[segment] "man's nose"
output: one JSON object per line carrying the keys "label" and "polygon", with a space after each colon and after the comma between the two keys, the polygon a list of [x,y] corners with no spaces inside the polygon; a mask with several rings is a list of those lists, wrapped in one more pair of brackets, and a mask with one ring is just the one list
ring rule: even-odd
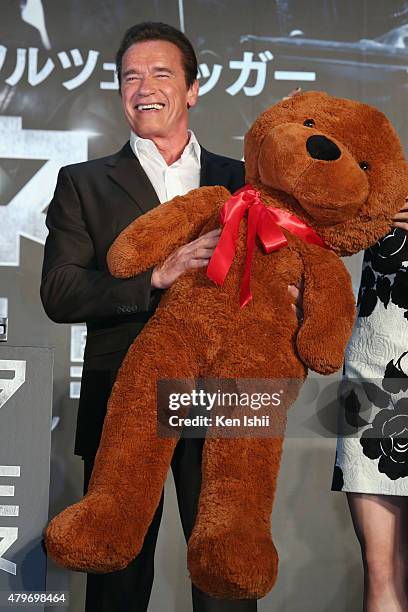
{"label": "man's nose", "polygon": [[141,77],[143,78],[139,79],[138,84],[137,93],[142,96],[147,96],[155,92],[154,80],[152,78],[148,77]]}

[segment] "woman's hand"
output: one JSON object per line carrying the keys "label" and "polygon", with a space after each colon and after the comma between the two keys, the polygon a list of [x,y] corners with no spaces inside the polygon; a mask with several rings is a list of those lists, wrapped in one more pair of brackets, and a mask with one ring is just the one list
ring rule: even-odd
{"label": "woman's hand", "polygon": [[399,227],[405,230],[406,231],[408,231],[408,197],[407,195],[406,200],[404,205],[401,209],[394,217],[393,220],[393,224],[395,227]]}

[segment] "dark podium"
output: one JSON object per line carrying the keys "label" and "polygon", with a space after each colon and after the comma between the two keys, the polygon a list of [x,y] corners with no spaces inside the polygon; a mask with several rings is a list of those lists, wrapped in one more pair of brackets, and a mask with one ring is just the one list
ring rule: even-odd
{"label": "dark podium", "polygon": [[[5,606],[8,594],[32,591],[44,591],[46,587],[46,557],[42,545],[42,534],[48,519],[52,398],[52,379],[53,357],[52,349],[32,347],[14,347],[1,343],[0,348],[0,593],[1,597],[0,610],[20,609],[19,605]],[[26,604],[24,610],[44,610],[42,605],[30,606]]]}

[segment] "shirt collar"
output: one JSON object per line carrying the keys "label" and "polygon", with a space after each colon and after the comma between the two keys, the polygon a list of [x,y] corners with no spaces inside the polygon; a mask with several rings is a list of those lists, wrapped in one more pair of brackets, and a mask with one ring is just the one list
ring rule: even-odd
{"label": "shirt collar", "polygon": [[[142,138],[132,131],[131,130],[130,139],[130,145],[134,153],[140,162],[140,154],[149,152],[149,154],[164,161],[158,149],[152,140]],[[188,130],[189,136],[189,140],[179,160],[183,161],[190,156],[194,156],[197,163],[200,164],[201,156],[201,148],[195,135],[192,130]]]}

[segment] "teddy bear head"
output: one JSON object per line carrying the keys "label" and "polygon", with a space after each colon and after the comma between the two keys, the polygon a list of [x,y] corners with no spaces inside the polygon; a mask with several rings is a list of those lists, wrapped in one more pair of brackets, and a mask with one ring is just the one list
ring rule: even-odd
{"label": "teddy bear head", "polygon": [[309,92],[280,102],[262,113],[256,120],[245,136],[245,154],[246,180],[260,190],[268,204],[269,197],[313,227],[329,246],[340,255],[352,254],[371,245],[388,231],[393,215],[403,206],[408,190],[408,167],[401,144],[395,131],[386,116],[375,108],[355,101],[335,98],[321,92]]}

